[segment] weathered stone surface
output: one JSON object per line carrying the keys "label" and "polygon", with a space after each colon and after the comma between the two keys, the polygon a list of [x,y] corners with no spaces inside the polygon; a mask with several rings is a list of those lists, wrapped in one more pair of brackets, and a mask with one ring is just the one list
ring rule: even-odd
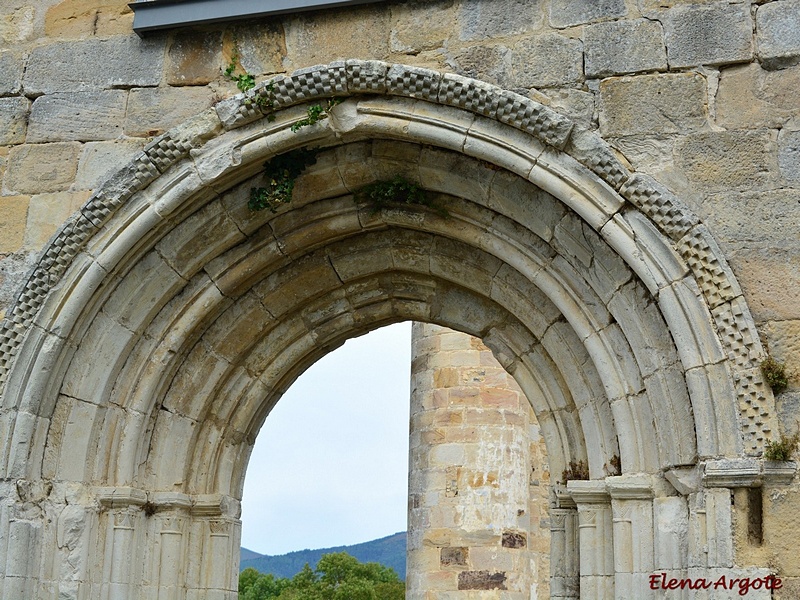
{"label": "weathered stone surface", "polygon": [[2,41],[4,47],[12,47],[16,43],[32,39],[34,35],[36,23],[36,11],[34,7],[28,3],[19,3],[15,6],[11,4],[4,4],[0,13],[0,41]]}
{"label": "weathered stone surface", "polygon": [[451,62],[457,73],[466,76],[480,79],[484,81],[498,85],[506,84],[509,80],[510,74],[509,60],[512,52],[506,47],[501,45],[494,46],[472,46],[455,53]]}
{"label": "weathered stone surface", "polygon": [[441,549],[441,554],[440,561],[442,566],[466,566],[469,555],[469,547],[446,547]]}
{"label": "weathered stone surface", "polygon": [[658,22],[640,19],[595,24],[585,27],[583,38],[585,50],[585,69],[587,77],[657,70],[665,70],[667,66],[666,52],[662,25]]}
{"label": "weathered stone surface", "polygon": [[0,214],[4,215],[0,223],[0,253],[8,253],[17,252],[22,247],[25,231],[29,200],[29,196],[10,196],[6,197],[0,197]]}
{"label": "weathered stone surface", "polygon": [[791,250],[783,250],[771,248],[762,249],[745,249],[732,251],[729,255],[729,262],[738,279],[756,323],[772,320],[800,320],[800,304],[796,301],[800,294],[800,256]]}
{"label": "weathered stone surface", "polygon": [[0,98],[0,145],[5,145],[20,144],[25,141],[29,103],[28,99],[21,97],[12,97],[10,98]]}
{"label": "weathered stone surface", "polygon": [[86,190],[94,189],[112,174],[127,164],[144,145],[145,140],[116,140],[104,142],[91,142],[84,145],[79,161],[74,188]]}
{"label": "weathered stone surface", "polygon": [[593,2],[585,2],[581,0],[551,0],[549,19],[552,26],[558,28],[563,28],[603,20],[618,18],[627,15],[627,10],[624,0],[600,0]]}
{"label": "weathered stone surface", "polygon": [[[787,389],[791,392],[800,390],[800,320],[785,320],[783,321],[771,321],[764,325],[761,329],[770,350],[770,355],[777,360],[785,364],[789,385]],[[797,428],[797,423],[786,422],[786,426],[794,432]]]}
{"label": "weathered stone surface", "polygon": [[442,47],[447,39],[454,34],[452,24],[456,21],[457,15],[454,0],[446,0],[445,2],[427,3],[419,2],[395,4],[391,6],[391,15],[392,19],[390,39],[390,47],[392,51],[405,54],[413,54]]}
{"label": "weathered stone surface", "polygon": [[12,148],[9,155],[4,183],[4,189],[13,193],[34,194],[59,191],[67,188],[75,176],[81,144],[74,142],[63,142],[58,143],[35,145],[26,145]]}
{"label": "weathered stone surface", "polygon": [[646,133],[681,133],[700,130],[707,126],[707,116],[706,107],[707,89],[705,80],[700,74],[682,73],[605,79],[600,84],[600,105],[599,116],[601,133],[610,136],[632,135]]}
{"label": "weathered stone surface", "polygon": [[287,55],[285,66],[288,70],[355,57],[368,57],[381,60],[388,56],[389,48],[388,30],[390,21],[388,7],[379,4],[370,6],[354,8],[337,15],[331,12],[307,13],[284,21]]}
{"label": "weathered stone surface", "polygon": [[774,134],[768,131],[756,130],[691,134],[676,144],[676,164],[680,165],[693,183],[712,190],[731,189],[767,189],[775,186],[777,179],[777,146]]}
{"label": "weathered stone surface", "polygon": [[511,82],[514,87],[553,87],[579,81],[582,77],[582,42],[553,33],[546,33],[521,41],[512,48],[511,61],[512,69]]}
{"label": "weathered stone surface", "polygon": [[40,251],[46,243],[63,223],[86,202],[89,196],[89,191],[79,192],[59,192],[32,196],[29,203],[26,229],[24,239],[24,245],[27,250]]}
{"label": "weathered stone surface", "polygon": [[9,50],[2,50],[0,53],[0,96],[15,94],[19,92],[21,88],[23,69],[23,63],[21,59]]}
{"label": "weathered stone surface", "polygon": [[547,90],[546,100],[544,102],[579,125],[587,129],[591,128],[595,118],[595,98],[592,93],[568,88],[561,89],[551,89]]}
{"label": "weathered stone surface", "polygon": [[[23,81],[24,93],[33,95],[61,92],[85,91],[100,88],[146,86],[157,86],[161,80],[164,58],[164,38],[155,37],[144,40],[134,35],[100,40],[94,39],[78,42],[59,42],[34,48],[29,58]],[[137,60],[130,60],[133,55]]]}
{"label": "weathered stone surface", "polygon": [[458,574],[458,590],[506,590],[506,573],[502,572],[478,571],[463,571]]}
{"label": "weathered stone surface", "polygon": [[18,252],[10,254],[0,254],[0,319],[2,319],[5,313],[12,303],[14,294],[18,292],[18,289],[21,284],[23,276],[30,271],[34,263],[36,256],[36,252]]}
{"label": "weathered stone surface", "polygon": [[283,71],[283,57],[287,54],[283,28],[282,24],[275,22],[262,22],[247,26],[234,28],[234,34],[239,54],[239,61],[243,69],[252,74],[269,74]]}
{"label": "weathered stone surface", "polygon": [[778,160],[781,173],[785,180],[791,184],[800,184],[800,131],[791,131],[783,128],[779,133],[778,140]]}
{"label": "weathered stone surface", "polygon": [[129,34],[131,30],[133,19],[133,12],[125,0],[103,0],[99,2],[90,0],[63,0],[47,9],[45,16],[45,33],[49,36],[60,38],[84,38],[95,35],[102,37]]}
{"label": "weathered stone surface", "polygon": [[34,143],[68,141],[82,141],[112,139],[119,137],[122,132],[122,123],[124,119],[127,91],[99,91],[91,92],[57,93],[37,98],[32,105],[27,137],[29,142]]}
{"label": "weathered stone surface", "polygon": [[141,88],[131,90],[128,97],[127,110],[124,121],[124,132],[126,136],[145,137],[158,135],[211,106],[214,98],[212,91],[206,87],[198,87],[166,88]]}
{"label": "weathered stone surface", "polygon": [[[543,21],[542,0],[512,0],[508,2],[497,2],[493,0],[465,0],[461,4],[458,14],[459,32],[459,37],[462,41],[475,40],[521,34],[539,27]],[[437,21],[442,17],[436,17]]]}
{"label": "weathered stone surface", "polygon": [[800,87],[800,65],[776,71],[766,71],[756,63],[746,65],[729,67],[721,70],[716,102],[717,123],[728,128],[737,128],[782,127],[789,119],[800,116],[800,105],[797,101],[797,91]]}
{"label": "weathered stone surface", "polygon": [[784,0],[780,2],[766,4],[758,7],[756,14],[756,25],[757,57],[765,68],[778,69],[800,63],[800,0]]}
{"label": "weathered stone surface", "polygon": [[708,5],[679,7],[668,11],[664,18],[668,59],[670,67],[686,67],[690,66],[724,64],[749,61],[753,57],[752,27],[748,4],[734,5],[721,2]]}
{"label": "weathered stone surface", "polygon": [[178,86],[207,84],[217,78],[226,64],[222,54],[222,32],[203,33],[194,31],[176,33],[168,49],[165,70],[166,81],[170,85]]}
{"label": "weathered stone surface", "polygon": [[796,242],[786,233],[792,231],[800,221],[800,189],[783,189],[760,192],[729,192],[710,194],[700,208],[703,221],[707,223],[715,236],[725,248],[789,248]]}

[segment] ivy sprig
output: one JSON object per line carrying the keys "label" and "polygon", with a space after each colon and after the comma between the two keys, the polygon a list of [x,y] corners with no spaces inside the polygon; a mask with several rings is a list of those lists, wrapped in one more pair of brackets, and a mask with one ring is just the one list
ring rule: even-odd
{"label": "ivy sprig", "polygon": [[287,204],[291,201],[294,187],[297,178],[307,167],[316,163],[317,150],[297,149],[274,157],[264,164],[264,174],[266,182],[266,186],[251,188],[248,206],[251,211],[259,211],[267,209],[274,214],[282,204]]}
{"label": "ivy sprig", "polygon": [[415,205],[429,208],[443,216],[449,216],[448,212],[442,207],[437,205],[424,189],[399,175],[389,180],[377,181],[361,188],[354,193],[354,199],[358,202],[364,202],[371,206],[373,214],[379,212],[385,208],[397,207],[397,205]]}

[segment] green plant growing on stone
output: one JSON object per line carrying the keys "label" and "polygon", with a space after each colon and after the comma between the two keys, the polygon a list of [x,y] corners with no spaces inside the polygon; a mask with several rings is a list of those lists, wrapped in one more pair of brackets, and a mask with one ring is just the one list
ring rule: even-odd
{"label": "green plant growing on stone", "polygon": [[569,480],[589,480],[590,477],[588,464],[582,460],[576,461],[571,461],[567,469],[563,470],[562,475],[562,481],[565,485]]}
{"label": "green plant growing on stone", "polygon": [[772,389],[774,394],[778,394],[787,388],[788,384],[788,379],[785,370],[785,364],[779,362],[770,356],[761,363],[761,369],[765,379]]}
{"label": "green plant growing on stone", "polygon": [[385,208],[395,207],[399,205],[415,205],[429,208],[443,216],[449,216],[446,210],[436,204],[422,188],[401,176],[397,176],[392,179],[378,181],[363,187],[355,192],[354,197],[357,202],[364,202],[370,205],[374,214]]}
{"label": "green plant growing on stone", "polygon": [[239,90],[244,93],[255,87],[255,76],[245,71],[243,74],[233,75],[236,70],[239,57],[238,51],[234,50],[231,59],[231,61],[224,72],[225,76],[236,83]]}
{"label": "green plant growing on stone", "polygon": [[274,157],[264,165],[264,173],[267,186],[251,188],[250,198],[248,204],[249,210],[256,211],[267,209],[275,213],[280,206],[290,202],[297,177],[309,166],[315,163],[317,154],[316,150],[298,149]]}
{"label": "green plant growing on stone", "polygon": [[797,450],[800,443],[800,429],[793,435],[788,437],[783,435],[779,440],[774,442],[768,441],[765,446],[764,457],[766,460],[777,461],[789,461]]}
{"label": "green plant growing on stone", "polygon": [[[255,87],[255,76],[245,71],[243,74],[234,75],[239,57],[238,52],[234,50],[231,61],[224,71],[225,76],[236,83],[238,89],[243,93],[247,92]],[[258,95],[254,98],[248,98],[244,100],[245,104],[249,104],[253,102],[261,108],[270,110],[274,110],[274,83],[271,79],[265,86],[263,92]],[[271,122],[275,120],[275,115],[269,114],[266,119]]]}
{"label": "green plant growing on stone", "polygon": [[327,118],[329,112],[333,107],[342,102],[342,100],[338,98],[332,98],[327,100],[325,108],[320,104],[309,106],[307,109],[307,117],[295,123],[291,126],[291,130],[295,132],[299,131],[302,127],[314,125],[321,120]]}

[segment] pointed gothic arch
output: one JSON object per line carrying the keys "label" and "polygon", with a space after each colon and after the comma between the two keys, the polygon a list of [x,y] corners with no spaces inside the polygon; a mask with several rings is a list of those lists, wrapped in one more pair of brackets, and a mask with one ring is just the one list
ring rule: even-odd
{"label": "pointed gothic arch", "polygon": [[[444,325],[482,338],[524,390],[544,431],[552,472],[559,473],[572,460],[587,460],[592,480],[562,489],[558,509],[611,518],[611,499],[653,500],[665,473],[721,458],[744,461],[759,454],[775,427],[774,403],[757,366],[764,353],[739,286],[707,228],[664,187],[626,165],[603,140],[535,101],[465,77],[373,61],[351,61],[306,69],[263,83],[246,95],[227,100],[159,138],[104,184],[50,242],[0,329],[0,437],[5,499],[0,527],[23,561],[7,572],[0,588],[12,598],[84,585],[86,598],[158,597],[159,590],[184,590],[182,597],[231,597],[238,540],[238,504],[250,446],[270,408],[301,371],[348,338],[395,321],[412,319]],[[318,161],[299,178],[293,202],[276,213],[249,213],[245,203],[265,160],[300,147],[319,148]],[[361,186],[402,173],[436,196],[450,216],[418,207],[372,211],[352,198]],[[605,597],[620,571],[644,574],[646,567],[615,563],[614,554],[585,565],[581,564],[582,598]],[[292,132],[308,104],[334,97],[342,99],[321,123]],[[231,556],[210,571],[196,569],[206,556]],[[617,455],[624,475],[608,478],[604,468]]]}

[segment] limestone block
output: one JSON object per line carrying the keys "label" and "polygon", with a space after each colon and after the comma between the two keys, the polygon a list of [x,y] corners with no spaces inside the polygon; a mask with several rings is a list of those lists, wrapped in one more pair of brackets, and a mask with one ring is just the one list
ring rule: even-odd
{"label": "limestone block", "polygon": [[18,252],[11,254],[0,253],[0,319],[10,306],[14,295],[22,284],[23,278],[33,267],[36,257],[36,253],[32,252]]}
{"label": "limestone block", "polygon": [[354,57],[377,59],[385,59],[389,52],[389,31],[390,27],[389,10],[387,6],[378,4],[364,7],[353,7],[346,11],[335,12],[325,11],[302,14],[284,21],[287,56],[285,67],[292,69]]}
{"label": "limestone block", "polygon": [[124,132],[126,136],[143,137],[158,135],[181,123],[190,117],[210,107],[213,101],[213,92],[208,87],[199,87],[165,88],[140,88],[131,90],[129,94],[126,114],[124,121]]}
{"label": "limestone block", "polygon": [[773,132],[762,130],[700,133],[691,134],[680,140],[675,146],[675,161],[683,170],[691,183],[710,191],[723,191],[755,189],[768,189],[776,187],[779,170],[778,166],[776,137]]}
{"label": "limestone block", "polygon": [[[463,41],[477,40],[521,34],[540,27],[543,21],[542,6],[545,3],[540,0],[513,0],[506,2],[497,2],[493,0],[468,0],[462,2],[458,13],[459,33],[459,39]],[[436,20],[440,22],[441,16],[437,15]]]}
{"label": "limestone block", "polygon": [[[392,27],[390,37],[390,46],[392,51],[405,54],[413,54],[442,47],[447,39],[453,34],[453,25],[456,21],[456,9],[452,0],[444,2],[401,4],[391,6]],[[462,12],[467,7],[462,7]]]}
{"label": "limestone block", "polygon": [[552,27],[563,28],[597,21],[608,20],[624,16],[627,12],[624,0],[603,0],[596,2],[585,2],[581,0],[552,0],[549,13],[549,20]]}
{"label": "limestone block", "polygon": [[570,119],[577,125],[586,129],[590,129],[595,119],[595,98],[592,93],[568,88],[562,89],[549,89],[546,94],[550,101],[549,105],[556,110]]}
{"label": "limestone block", "polygon": [[645,75],[634,77],[612,78],[603,80],[600,85],[599,121],[601,134],[609,136],[623,136],[650,133],[682,133],[701,130],[707,127],[707,88],[705,78],[697,73],[679,73],[681,74]]}
{"label": "limestone block", "polygon": [[789,250],[765,249],[743,249],[732,252],[729,256],[730,263],[748,300],[748,304],[757,323],[769,320],[794,320],[800,318],[800,308],[796,300],[800,291],[800,256]]}
{"label": "limestone block", "polygon": [[0,53],[0,96],[15,94],[20,91],[23,72],[23,64],[21,59],[9,50],[2,50]]}
{"label": "limestone block", "polygon": [[24,242],[27,249],[40,251],[44,245],[64,222],[85,203],[89,196],[89,191],[79,192],[60,192],[35,195],[31,197],[28,212]]}
{"label": "limestone block", "polygon": [[800,0],[785,0],[781,2],[759,6],[756,15],[756,25],[757,57],[765,68],[772,69],[779,69],[800,63]]}
{"label": "limestone block", "polygon": [[762,192],[721,192],[708,195],[705,205],[709,213],[703,219],[725,249],[764,248],[778,248],[789,249],[796,241],[785,233],[800,223],[800,190],[792,189],[781,189]]}
{"label": "limestone block", "polygon": [[689,513],[686,499],[682,497],[665,497],[653,499],[654,527],[655,569],[683,569],[687,567],[689,535]]}
{"label": "limestone block", "polygon": [[218,77],[227,64],[222,54],[222,32],[218,31],[214,32],[203,33],[196,31],[176,33],[167,51],[165,67],[166,82],[170,85],[178,86],[207,84]]}
{"label": "limestone block", "polygon": [[779,133],[778,140],[778,161],[782,176],[788,182],[795,185],[800,184],[800,131],[791,131],[783,128]]}
{"label": "limestone block", "polygon": [[100,91],[94,92],[58,93],[38,97],[32,105],[28,128],[27,140],[31,143],[100,140],[117,138],[122,132],[122,123],[125,113],[126,91]]}
{"label": "limestone block", "polygon": [[546,33],[528,38],[514,45],[511,54],[511,84],[516,87],[554,87],[580,81],[582,77],[582,42],[553,33]]}
{"label": "limestone block", "polygon": [[509,85],[510,71],[509,61],[512,51],[504,45],[493,45],[489,46],[475,45],[454,52],[452,60],[457,73],[462,75],[479,79],[493,84],[505,86]]}
{"label": "limestone block", "polygon": [[62,142],[58,143],[18,146],[10,150],[4,182],[4,189],[13,193],[25,193],[34,194],[58,191],[66,189],[75,176],[81,144],[74,142]]}
{"label": "limestone block", "polygon": [[3,42],[3,47],[12,47],[19,42],[32,39],[36,28],[36,11],[33,5],[23,3],[19,7],[4,6],[0,19],[0,41]]}
{"label": "limestone block", "polygon": [[666,12],[663,22],[665,27],[668,60],[671,68],[734,63],[751,61],[753,55],[752,24],[748,5],[719,2],[706,5],[694,5],[677,7]]}
{"label": "limestone block", "polygon": [[660,22],[641,19],[596,24],[585,27],[583,37],[585,52],[585,69],[587,77],[667,69],[667,63],[663,29]]}
{"label": "limestone block", "polygon": [[47,9],[45,16],[45,33],[52,38],[67,38],[84,39],[91,36],[106,37],[117,35],[129,34],[132,28],[133,12],[127,2],[118,0],[63,0]]}
{"label": "limestone block", "polygon": [[787,120],[800,115],[800,106],[797,101],[797,91],[800,87],[800,66],[790,67],[777,71],[766,71],[758,63],[729,67],[721,70],[718,92],[716,98],[716,114],[718,123],[729,128],[754,128],[765,127],[778,128],[783,127]]}
{"label": "limestone block", "polygon": [[92,142],[85,144],[79,160],[74,189],[88,190],[95,189],[107,178],[130,161],[133,156],[144,146],[144,140],[134,140],[127,139],[114,141]]}
{"label": "limestone block", "polygon": [[26,98],[20,97],[13,97],[9,98],[0,98],[0,145],[7,145],[20,144],[25,142],[29,106],[29,102]]}
{"label": "limestone block", "polygon": [[[277,73],[283,71],[283,57],[287,56],[283,27],[279,22],[262,21],[239,26],[233,28],[233,35],[238,49],[240,66],[247,72],[255,75]],[[229,62],[228,58],[225,63]]]}
{"label": "limestone block", "polygon": [[0,223],[0,253],[8,253],[17,252],[22,246],[25,233],[25,226],[29,205],[29,196],[6,196],[0,198],[0,214],[4,215]]}
{"label": "limestone block", "polygon": [[[796,390],[800,385],[800,320],[784,320],[782,321],[771,321],[762,327],[762,331],[771,354],[776,360],[785,363],[790,390]],[[786,421],[787,429],[793,430],[797,427],[794,424],[796,417]]]}
{"label": "limestone block", "polygon": [[114,87],[157,86],[161,80],[164,58],[164,38],[141,39],[134,35],[104,39],[92,39],[76,42],[59,42],[34,48],[29,57],[23,81],[24,93],[37,95],[58,92],[75,92]]}

